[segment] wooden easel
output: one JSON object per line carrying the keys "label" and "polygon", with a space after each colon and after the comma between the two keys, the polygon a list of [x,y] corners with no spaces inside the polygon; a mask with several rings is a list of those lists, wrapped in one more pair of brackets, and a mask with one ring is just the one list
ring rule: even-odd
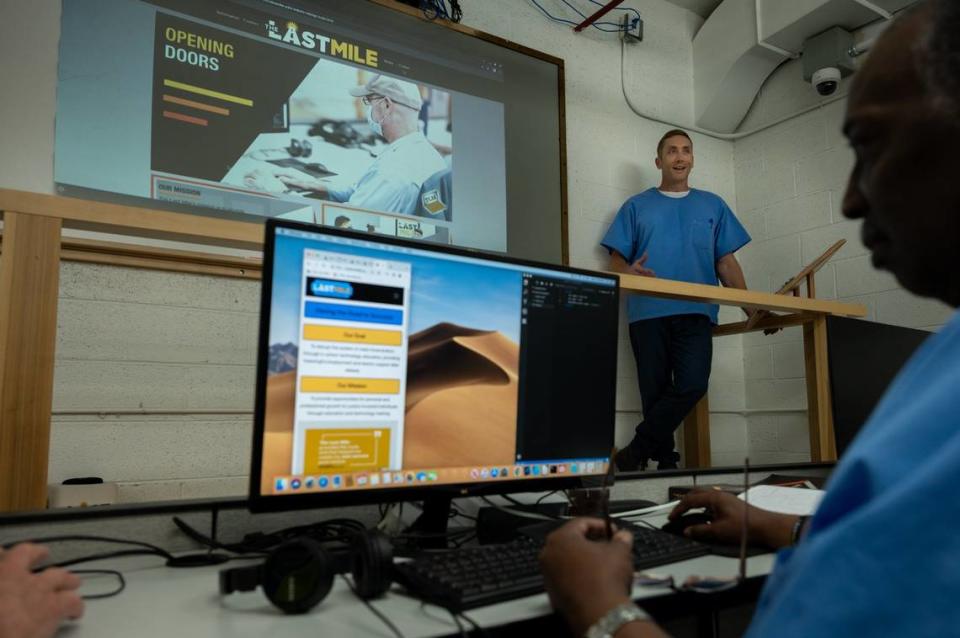
{"label": "wooden easel", "polygon": [[[761,309],[744,322],[718,326],[714,331],[714,336],[737,334],[758,330],[773,333],[785,327],[799,325],[803,326],[804,350],[811,456],[814,462],[836,460],[828,370],[826,322],[825,313],[810,313],[793,309],[789,314],[775,314],[766,309]],[[687,467],[709,467],[711,459],[709,425],[709,400],[705,395],[684,420],[683,437]],[[806,299],[814,300],[816,294],[815,275],[847,241],[839,240],[779,288],[774,295],[800,297],[800,288],[805,281],[807,288]]]}
{"label": "wooden easel", "polygon": [[[787,281],[773,294],[784,295],[800,296],[800,288],[805,280],[807,287],[807,293],[806,298],[816,298],[815,275],[846,242],[844,238],[832,245],[813,261],[802,269],[799,273]],[[745,329],[750,331],[760,319],[771,314],[764,312],[756,312],[748,319]]]}

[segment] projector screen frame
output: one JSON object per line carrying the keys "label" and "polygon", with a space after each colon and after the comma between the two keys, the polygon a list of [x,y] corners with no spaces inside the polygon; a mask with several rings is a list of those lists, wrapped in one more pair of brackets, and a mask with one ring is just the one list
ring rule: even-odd
{"label": "projector screen frame", "polygon": [[563,59],[480,30],[447,20],[438,18],[432,20],[425,15],[423,11],[393,0],[368,0],[366,1],[422,20],[440,25],[452,30],[514,51],[555,65],[558,73],[558,123],[560,156],[561,214],[560,218],[561,228],[561,265],[569,266],[568,207],[567,184],[566,120],[565,113],[565,71]]}
{"label": "projector screen frame", "polygon": [[[155,243],[150,240],[158,237],[153,233],[140,234],[128,231],[123,234],[149,240],[145,243],[126,243],[119,237],[110,235],[94,238],[82,238],[77,241],[98,244],[93,251],[81,246],[82,260],[94,263],[133,265],[141,267],[230,276],[255,277],[257,273],[220,263],[231,258],[219,252],[206,253],[204,246],[236,246],[232,241],[218,241],[218,237],[188,246]],[[565,97],[565,68],[563,59],[480,30],[439,18],[431,19],[422,11],[392,0],[364,0],[368,3],[490,43],[555,66],[557,75],[557,99],[560,197],[559,232],[560,245],[558,265],[570,266]],[[245,213],[232,213],[220,210],[76,186],[66,186],[55,183],[55,196],[119,206],[124,208],[185,214],[195,216],[200,220],[209,220],[213,228],[225,222],[234,222],[262,226],[267,218]],[[173,254],[178,267],[170,268],[165,259],[167,253]],[[234,257],[251,265],[252,256],[246,253]],[[508,247],[502,254],[523,258],[531,258],[525,254],[514,254]],[[226,269],[211,267],[211,261]],[[173,228],[167,235],[178,235]],[[261,245],[255,249],[262,256]]]}

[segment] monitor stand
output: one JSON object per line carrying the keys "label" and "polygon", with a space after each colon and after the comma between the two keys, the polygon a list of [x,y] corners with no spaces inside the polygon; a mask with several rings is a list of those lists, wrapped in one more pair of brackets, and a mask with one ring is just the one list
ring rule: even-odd
{"label": "monitor stand", "polygon": [[411,539],[411,545],[421,549],[443,549],[447,547],[446,533],[451,510],[452,496],[431,495],[425,498],[423,502],[422,513],[406,531],[407,534],[422,535],[424,537]]}

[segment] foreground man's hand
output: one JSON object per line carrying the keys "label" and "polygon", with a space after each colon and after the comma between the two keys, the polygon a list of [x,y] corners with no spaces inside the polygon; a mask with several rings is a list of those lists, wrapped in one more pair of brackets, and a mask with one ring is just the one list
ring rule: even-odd
{"label": "foreground man's hand", "polygon": [[53,635],[63,620],[81,618],[85,605],[76,590],[80,585],[80,578],[65,569],[49,568],[37,573],[31,571],[46,559],[50,553],[45,547],[24,542],[5,552],[0,549],[0,638],[45,638]]}
{"label": "foreground man's hand", "polygon": [[729,493],[713,489],[699,489],[690,491],[670,513],[669,517],[672,521],[692,508],[705,508],[714,517],[710,524],[693,525],[685,530],[685,535],[697,540],[730,544],[740,543],[744,509],[749,506],[747,538],[749,543],[758,544],[777,549],[790,545],[793,526],[797,520],[796,516],[778,514],[747,505],[737,497]]}
{"label": "foreground man's hand", "polygon": [[[633,537],[628,531],[617,531],[610,541],[605,538],[605,523],[598,519],[579,518],[571,521],[549,535],[540,558],[547,590],[552,604],[566,619],[575,635],[583,635],[589,627],[618,605],[629,602],[633,576],[632,549]],[[652,622],[635,622],[625,626],[616,636],[664,636]]]}

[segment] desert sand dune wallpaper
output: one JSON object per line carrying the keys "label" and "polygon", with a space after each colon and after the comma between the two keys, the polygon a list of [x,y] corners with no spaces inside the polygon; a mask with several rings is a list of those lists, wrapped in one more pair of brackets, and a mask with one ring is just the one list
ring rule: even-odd
{"label": "desert sand dune wallpaper", "polygon": [[[497,331],[478,330],[449,323],[441,323],[409,336],[404,451],[404,466],[418,468],[467,466],[482,457],[488,464],[509,464],[514,463],[519,365],[519,345]],[[289,473],[293,431],[296,369],[268,375],[267,383],[262,491],[270,490],[271,477]]]}
{"label": "desert sand dune wallpaper", "polygon": [[412,467],[468,466],[481,457],[488,464],[510,464],[514,462],[519,361],[519,346],[499,332],[475,330],[448,323],[442,323],[412,335],[409,344],[404,451],[404,465]]}

